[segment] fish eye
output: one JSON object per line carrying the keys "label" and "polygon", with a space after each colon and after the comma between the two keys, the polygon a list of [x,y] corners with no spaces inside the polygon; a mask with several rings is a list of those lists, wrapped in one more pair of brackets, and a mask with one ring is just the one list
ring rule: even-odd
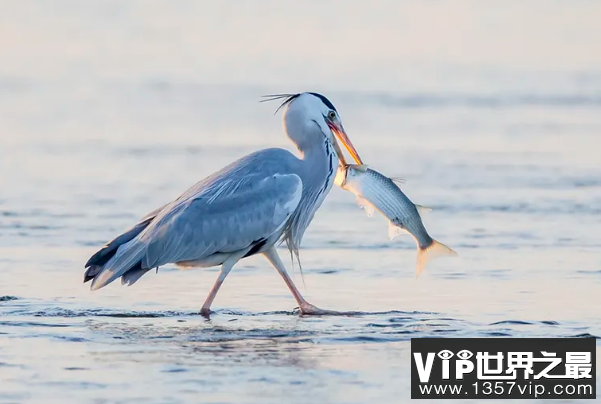
{"label": "fish eye", "polygon": [[333,121],[336,117],[336,115],[335,111],[331,110],[328,114],[328,118]]}
{"label": "fish eye", "polygon": [[438,353],[439,358],[446,360],[452,358],[454,354],[451,351],[447,350],[443,350]]}
{"label": "fish eye", "polygon": [[470,359],[473,355],[473,353],[469,351],[464,349],[457,353],[457,356],[461,359],[466,360]]}

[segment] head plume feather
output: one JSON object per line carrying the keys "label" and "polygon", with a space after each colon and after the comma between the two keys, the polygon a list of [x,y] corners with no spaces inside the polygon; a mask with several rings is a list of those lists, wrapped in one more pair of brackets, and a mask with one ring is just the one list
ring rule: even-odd
{"label": "head plume feather", "polygon": [[265,102],[279,100],[283,100],[274,113],[274,116],[281,109],[290,103],[299,96],[302,94],[300,93],[296,93],[298,94],[275,94],[265,95],[261,97],[265,99],[263,99],[259,102]]}

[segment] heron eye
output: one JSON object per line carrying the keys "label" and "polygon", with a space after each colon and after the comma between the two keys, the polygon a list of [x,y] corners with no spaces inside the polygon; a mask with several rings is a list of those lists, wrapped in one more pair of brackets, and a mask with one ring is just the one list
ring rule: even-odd
{"label": "heron eye", "polygon": [[334,111],[330,111],[328,114],[328,117],[330,120],[334,120],[336,117],[336,113]]}

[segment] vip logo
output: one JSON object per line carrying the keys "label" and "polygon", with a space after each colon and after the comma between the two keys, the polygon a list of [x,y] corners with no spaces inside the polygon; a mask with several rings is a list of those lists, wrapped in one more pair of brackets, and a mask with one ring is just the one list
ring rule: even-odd
{"label": "vip logo", "polygon": [[[587,352],[566,352],[565,374],[549,374],[563,361],[553,352],[540,351],[541,357],[536,359],[533,352],[508,352],[506,356],[501,351],[494,354],[487,352],[476,352],[476,365],[470,360],[474,355],[471,351],[464,349],[455,354],[451,351],[446,349],[436,353],[427,353],[425,362],[421,352],[413,353],[416,366],[421,384],[429,382],[436,355],[441,359],[442,373],[442,380],[451,380],[451,359],[456,356],[454,367],[454,380],[463,380],[465,375],[473,372],[476,367],[478,380],[517,380],[517,369],[522,369],[524,379],[529,379],[534,372],[533,367],[535,363],[549,363],[544,369],[533,377],[536,381],[541,378],[562,378],[583,379],[592,378],[591,371],[591,354]],[[503,372],[505,360],[507,357],[507,368]]]}
{"label": "vip logo", "polygon": [[[421,353],[413,353],[419,377],[421,383],[426,383],[429,381],[435,357],[435,353],[427,353],[425,363]],[[457,353],[457,360],[455,360],[455,379],[462,380],[465,373],[471,373],[474,369],[474,363],[468,359],[473,357],[473,353],[464,349]],[[444,349],[436,354],[442,361],[442,376],[443,380],[450,380],[450,360],[455,354],[449,350]]]}
{"label": "vip logo", "polygon": [[579,398],[595,398],[595,339],[541,338],[423,338],[411,340],[412,376],[412,398],[430,398],[451,397],[459,395],[463,398],[501,397],[510,398],[536,398],[542,395],[549,398],[575,398],[575,391]]}

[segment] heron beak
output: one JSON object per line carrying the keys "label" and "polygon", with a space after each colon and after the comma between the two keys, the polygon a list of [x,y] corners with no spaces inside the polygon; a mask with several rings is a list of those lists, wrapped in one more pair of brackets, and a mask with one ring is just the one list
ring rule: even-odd
{"label": "heron beak", "polygon": [[[344,146],[356,163],[363,166],[363,163],[358,153],[350,140],[347,135],[342,125],[343,124],[335,124],[328,121],[328,125],[336,137]],[[342,152],[337,144],[335,145],[339,158],[343,165],[346,165],[346,162]]]}

